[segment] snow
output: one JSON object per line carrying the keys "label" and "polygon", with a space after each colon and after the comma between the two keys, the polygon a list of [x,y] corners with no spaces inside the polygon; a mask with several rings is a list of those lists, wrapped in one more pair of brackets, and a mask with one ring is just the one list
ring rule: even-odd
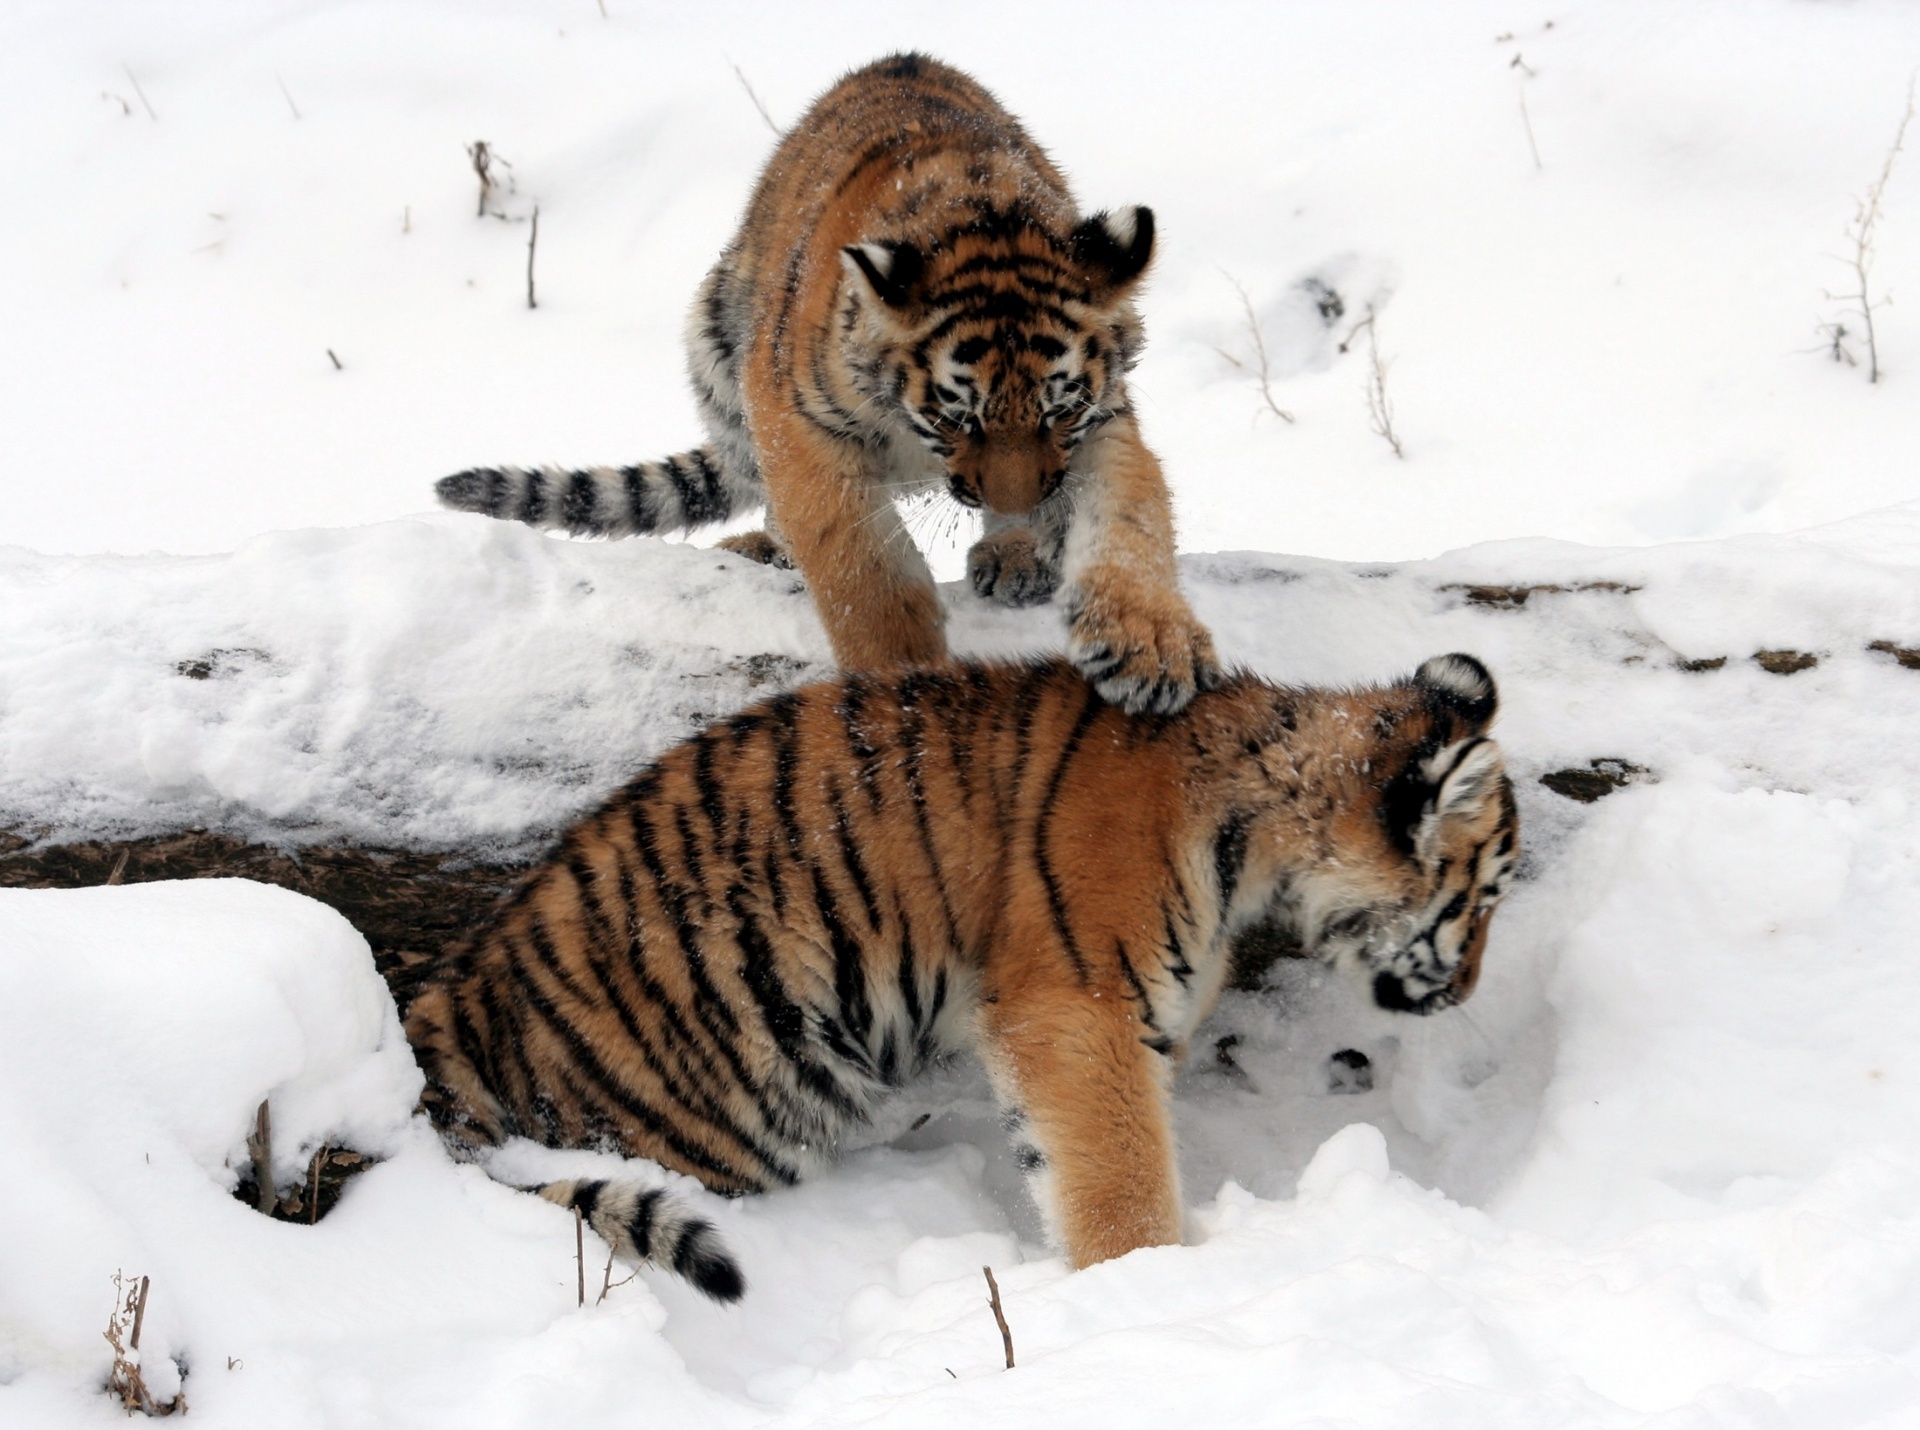
{"label": "snow", "polygon": [[[1386,1014],[1319,967],[1288,964],[1217,1012],[1176,1087],[1189,1243],[1074,1273],[1043,1247],[977,1068],[944,1069],[810,1185],[731,1203],[676,1181],[721,1226],[752,1286],[730,1311],[651,1271],[599,1295],[604,1253],[589,1240],[581,1308],[570,1219],[450,1158],[411,1110],[419,1081],[364,943],[335,913],[295,894],[236,881],[0,894],[0,1426],[123,1424],[101,1387],[115,1270],[153,1278],[142,1365],[163,1398],[184,1372],[195,1424],[295,1426],[1214,1424],[1399,1427],[1905,1427],[1920,1423],[1920,817],[1920,675],[1879,645],[1920,651],[1920,418],[1905,309],[1883,310],[1884,384],[1814,353],[1843,224],[1884,157],[1920,47],[1920,20],[1898,5],[1180,7],[918,7],[475,6],[401,5],[31,6],[0,15],[12,223],[0,235],[7,510],[0,551],[0,827],[55,839],[203,826],[251,838],[526,854],[662,748],[753,697],[830,669],[822,630],[796,579],[687,542],[577,543],[424,509],[431,478],[474,462],[633,459],[681,446],[696,430],[679,374],[678,319],[770,140],[732,65],[783,123],[840,69],[892,47],[920,44],[980,74],[1063,160],[1088,204],[1152,203],[1162,231],[1138,393],[1182,508],[1184,581],[1227,658],[1286,681],[1369,682],[1459,648],[1495,671],[1528,852],[1470,1005],[1423,1021]],[[230,1195],[263,1097],[288,1182],[322,1142],[380,1157],[316,1227],[265,1220]],[[1311,275],[1375,312],[1406,461],[1367,430],[1363,365],[1297,284]],[[1059,648],[1057,612],[993,610],[946,586],[953,646],[987,656]],[[511,219],[541,207],[539,310],[524,308],[525,222],[477,221],[462,145],[484,137],[514,163]],[[1895,169],[1876,280],[1912,288],[1920,176]],[[658,1169],[516,1144],[492,1164],[504,1179]],[[1215,347],[1251,358],[1235,280],[1259,316],[1285,425]],[[1599,758],[1636,767],[1626,788],[1582,806],[1538,782]],[[1020,1364],[1006,1371],[979,1267],[995,1267]],[[1331,1057],[1364,1052],[1372,1088],[1332,1092]],[[1814,656],[1797,674],[1763,669],[1763,650]]]}

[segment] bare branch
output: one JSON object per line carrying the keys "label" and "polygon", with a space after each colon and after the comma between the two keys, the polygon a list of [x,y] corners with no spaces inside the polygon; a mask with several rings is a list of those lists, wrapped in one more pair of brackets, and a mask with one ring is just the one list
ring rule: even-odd
{"label": "bare branch", "polygon": [[282,78],[276,73],[275,77],[276,82],[287,102],[294,118],[299,122],[303,117]]}
{"label": "bare branch", "polygon": [[1364,330],[1368,338],[1369,360],[1368,380],[1366,390],[1370,429],[1387,441],[1397,458],[1404,459],[1404,450],[1393,424],[1393,409],[1387,394],[1385,380],[1389,364],[1382,358],[1378,347],[1376,313],[1370,303],[1363,319],[1357,323],[1339,349],[1343,353],[1347,351],[1356,337]]}
{"label": "bare branch", "polygon": [[739,65],[728,60],[734,73],[757,111],[772,132],[778,137],[784,137],[784,132],[773,120]]}
{"label": "bare branch", "polygon": [[539,208],[537,203],[532,212],[527,265],[527,301],[529,309],[537,309],[534,269],[539,223]]}
{"label": "bare branch", "polygon": [[123,69],[142,105],[148,114],[150,119],[157,122],[158,116],[129,66],[123,64]]}
{"label": "bare branch", "polygon": [[1014,1368],[1015,1362],[1013,1342],[1008,1324],[1003,1313],[999,1291],[991,1267],[983,1265],[983,1272],[990,1291],[989,1303],[1002,1336],[1005,1356],[1005,1365],[1008,1370]]}
{"label": "bare branch", "polygon": [[[1874,313],[1891,299],[1874,297],[1870,278],[1876,254],[1875,246],[1883,196],[1915,111],[1915,80],[1910,78],[1903,115],[1879,173],[1859,201],[1853,219],[1844,232],[1852,251],[1844,261],[1854,275],[1855,292],[1829,296],[1850,305],[1861,321],[1861,336],[1866,348],[1870,383],[1877,384],[1881,375]],[[1845,354],[1840,339],[1846,335],[1838,322],[1823,325],[1821,331],[1832,335],[1832,349],[1836,362]]]}
{"label": "bare branch", "polygon": [[1251,368],[1231,353],[1217,346],[1213,349],[1235,369],[1247,373],[1257,381],[1265,407],[1274,415],[1291,425],[1295,423],[1295,416],[1279,406],[1272,393],[1270,383],[1270,364],[1262,333],[1247,291],[1237,278],[1223,269],[1222,273],[1238,294],[1255,355],[1255,366]]}

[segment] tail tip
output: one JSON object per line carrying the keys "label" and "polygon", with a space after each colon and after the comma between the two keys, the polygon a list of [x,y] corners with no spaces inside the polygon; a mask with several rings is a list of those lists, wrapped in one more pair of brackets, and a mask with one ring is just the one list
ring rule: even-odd
{"label": "tail tip", "polygon": [[440,478],[435,484],[436,496],[443,505],[456,510],[472,512],[485,512],[488,503],[491,473],[482,469],[471,469]]}
{"label": "tail tip", "polygon": [[746,1289],[745,1279],[738,1265],[727,1251],[711,1224],[701,1221],[689,1225],[681,1237],[673,1258],[673,1270],[711,1299],[722,1304],[734,1304],[742,1298]]}

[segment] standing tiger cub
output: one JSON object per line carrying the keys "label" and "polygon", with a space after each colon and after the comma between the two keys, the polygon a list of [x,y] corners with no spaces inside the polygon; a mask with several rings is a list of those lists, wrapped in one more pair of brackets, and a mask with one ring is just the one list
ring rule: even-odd
{"label": "standing tiger cub", "polygon": [[792,563],[803,573],[843,670],[935,664],[945,656],[944,615],[928,568],[894,506],[895,497],[944,485],[958,502],[984,511],[985,534],[969,553],[969,577],[977,593],[1014,607],[1061,597],[1071,659],[1107,700],[1133,711],[1174,712],[1219,675],[1212,642],[1178,589],[1170,498],[1158,463],[1138,434],[1124,379],[1143,342],[1132,296],[1153,252],[1154,216],[1142,206],[1082,218],[1059,172],[1013,117],[969,77],[923,56],[903,54],[855,71],[820,98],[783,138],[760,178],[741,228],[701,286],[686,330],[690,373],[709,442],[661,462],[580,471],[479,468],[441,479],[437,493],[447,506],[578,533],[614,536],[689,530],[765,505],[766,530],[722,543],[760,560]]}
{"label": "standing tiger cub", "polygon": [[[1290,923],[1305,949],[1356,971],[1383,1008],[1426,1014],[1463,1000],[1474,987],[1490,918],[1517,861],[1515,803],[1489,728],[1497,696],[1480,663],[1459,655],[1430,659],[1410,681],[1360,692],[1299,691],[1236,674],[1174,717],[1128,717],[1063,662],[954,668],[816,684],[758,705],[675,748],[580,825],[471,941],[417,970],[405,1027],[428,1072],[427,1104],[447,1136],[475,1145],[520,1135],[558,1146],[604,1145],[678,1169],[727,1194],[787,1186],[822,1164],[843,1134],[930,1060],[972,1048],[986,1065],[1050,1233],[1078,1266],[1181,1238],[1181,1213],[1169,1103],[1170,1074],[1225,981],[1233,935],[1263,917]],[[721,1300],[739,1296],[744,1282],[711,1228],[664,1194],[616,1182],[557,1182],[542,1194],[581,1210],[621,1256],[672,1267]]]}

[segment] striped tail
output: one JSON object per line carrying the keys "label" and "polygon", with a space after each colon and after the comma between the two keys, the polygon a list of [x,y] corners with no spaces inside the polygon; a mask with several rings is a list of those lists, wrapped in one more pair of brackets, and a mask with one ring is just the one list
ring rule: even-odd
{"label": "striped tail", "polygon": [[575,471],[510,467],[473,469],[442,478],[436,484],[437,498],[447,507],[579,535],[617,537],[685,531],[730,519],[736,512],[763,504],[763,495],[739,490],[730,482],[712,446],[706,446],[659,461],[619,468],[599,467]]}
{"label": "striped tail", "polygon": [[538,1195],[563,1207],[576,1209],[619,1259],[629,1264],[649,1264],[679,1275],[716,1302],[738,1302],[746,1288],[745,1278],[710,1222],[695,1215],[664,1189],[646,1188],[634,1183],[594,1179],[557,1181],[534,1188]]}

